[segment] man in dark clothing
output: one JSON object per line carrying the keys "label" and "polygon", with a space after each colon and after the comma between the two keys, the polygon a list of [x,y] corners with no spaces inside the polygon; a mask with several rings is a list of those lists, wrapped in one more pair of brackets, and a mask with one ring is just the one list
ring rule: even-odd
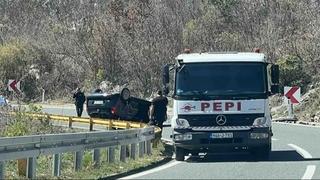
{"label": "man in dark clothing", "polygon": [[75,99],[76,110],[78,118],[79,117],[81,117],[83,110],[83,105],[85,101],[85,96],[83,92],[81,92],[80,88],[77,88],[76,92],[73,94],[73,98]]}
{"label": "man in dark clothing", "polygon": [[156,125],[162,129],[163,123],[166,120],[167,116],[167,110],[168,100],[164,95],[163,97],[162,91],[159,90],[158,92],[158,96],[154,98],[151,102],[150,115],[150,124],[152,125]]}

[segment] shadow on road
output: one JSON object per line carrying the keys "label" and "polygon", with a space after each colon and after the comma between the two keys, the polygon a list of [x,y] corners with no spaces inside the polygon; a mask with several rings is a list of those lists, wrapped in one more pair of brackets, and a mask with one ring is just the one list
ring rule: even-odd
{"label": "shadow on road", "polygon": [[219,162],[255,162],[259,161],[266,162],[278,162],[299,161],[320,161],[320,158],[315,158],[307,159],[303,158],[300,154],[293,150],[282,150],[280,151],[272,151],[268,159],[259,159],[255,157],[248,153],[228,154],[208,154],[203,157],[196,156],[192,156],[186,160],[188,161],[186,162],[193,163],[198,163]]}

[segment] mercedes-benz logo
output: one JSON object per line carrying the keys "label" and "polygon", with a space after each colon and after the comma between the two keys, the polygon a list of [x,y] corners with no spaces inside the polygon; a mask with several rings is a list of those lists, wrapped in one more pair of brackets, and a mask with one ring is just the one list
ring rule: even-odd
{"label": "mercedes-benz logo", "polygon": [[227,120],[226,116],[222,115],[218,115],[216,118],[216,120],[217,124],[221,126],[226,124]]}

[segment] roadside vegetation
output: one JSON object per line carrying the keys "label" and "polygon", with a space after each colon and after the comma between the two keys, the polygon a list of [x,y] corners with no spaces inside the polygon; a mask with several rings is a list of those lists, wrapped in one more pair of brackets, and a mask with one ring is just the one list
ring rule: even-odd
{"label": "roadside vegetation", "polygon": [[35,118],[30,116],[27,116],[26,113],[42,113],[42,107],[38,105],[35,105],[31,104],[29,105],[28,106],[28,111],[23,110],[17,111],[12,111],[16,114],[7,114],[10,112],[1,112],[0,118],[2,123],[2,125],[0,129],[0,136],[5,137],[9,137],[29,135],[48,134],[60,133],[73,132],[83,131],[84,130],[73,129],[69,129],[57,126],[53,126],[49,119],[40,117]]}
{"label": "roadside vegetation", "polygon": [[258,46],[267,56],[270,62],[276,62],[287,67],[282,68],[283,78],[282,85],[300,85],[304,94],[310,84],[319,81],[320,53],[318,46],[320,42],[319,2],[306,0],[297,1],[285,0],[270,1],[266,0],[206,0],[202,1],[168,0],[163,1],[151,0],[136,1],[132,0],[91,1],[85,0],[79,2],[71,0],[60,1],[52,0],[27,1],[21,0],[13,1],[9,0],[2,0],[0,5],[0,94],[11,96],[6,87],[9,79],[21,80],[23,93],[20,98],[26,101],[40,101],[43,90],[46,100],[64,99],[66,101],[71,100],[71,93],[78,85],[88,93],[100,85],[107,89],[114,86],[127,87],[137,96],[147,98],[161,86],[161,67],[166,63],[172,63],[177,55],[182,52],[184,48],[191,48],[194,52],[217,51],[250,51]]}

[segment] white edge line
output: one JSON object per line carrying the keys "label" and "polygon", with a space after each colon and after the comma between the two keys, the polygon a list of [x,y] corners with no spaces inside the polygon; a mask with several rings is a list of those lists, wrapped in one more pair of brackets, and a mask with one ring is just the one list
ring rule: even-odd
{"label": "white edge line", "polygon": [[[313,176],[315,172],[316,168],[316,166],[314,165],[308,165],[304,174],[302,178],[300,179],[312,179]],[[303,158],[307,159],[311,159],[312,157],[310,153],[298,146],[293,144],[288,144],[288,145],[296,150],[299,154],[303,156]]]}
{"label": "white edge line", "polygon": [[271,139],[274,141],[278,141],[280,139],[274,138]]}
{"label": "white edge line", "polygon": [[316,168],[316,166],[314,165],[308,165],[306,169],[305,173],[301,179],[306,180],[311,180],[315,172]]}
{"label": "white edge line", "polygon": [[298,153],[303,156],[303,158],[307,159],[311,159],[312,158],[311,154],[302,148],[296,145],[292,144],[288,144],[288,145],[296,150],[297,150]]}
{"label": "white edge line", "polygon": [[136,174],[128,176],[121,178],[119,179],[131,179],[138,178],[145,175],[153,173],[169,168],[178,164],[183,163],[179,161],[175,161],[170,163],[156,168],[146,171]]}

